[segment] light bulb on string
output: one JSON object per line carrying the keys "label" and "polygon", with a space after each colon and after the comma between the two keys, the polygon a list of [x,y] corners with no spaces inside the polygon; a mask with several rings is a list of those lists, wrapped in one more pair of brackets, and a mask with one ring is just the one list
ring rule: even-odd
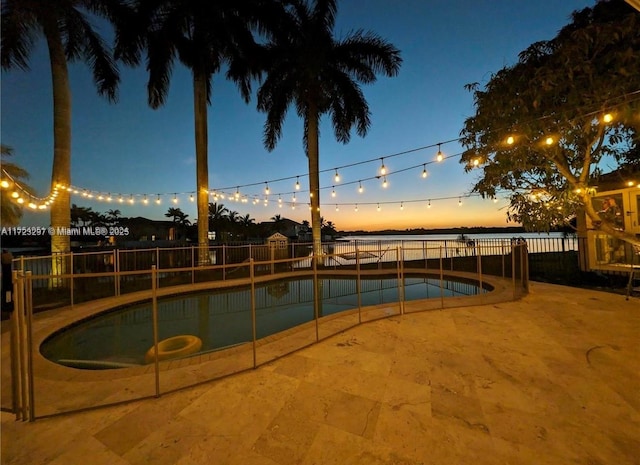
{"label": "light bulb on string", "polygon": [[146,195],[145,193],[143,200],[143,202],[145,205],[148,204],[148,200]]}
{"label": "light bulb on string", "polygon": [[462,206],[462,202],[460,197],[459,199],[458,206]]}
{"label": "light bulb on string", "polygon": [[293,202],[295,203],[297,200],[295,193],[294,192],[292,199]]}
{"label": "light bulb on string", "polygon": [[239,186],[237,186],[236,190],[234,195],[237,200],[240,197]]}
{"label": "light bulb on string", "polygon": [[156,203],[157,204],[159,205],[161,203],[160,194],[157,194]]}
{"label": "light bulb on string", "polygon": [[296,178],[295,190],[300,190],[300,188],[299,177]]}
{"label": "light bulb on string", "polygon": [[337,213],[339,210],[339,208],[337,204],[336,203],[335,209]]}
{"label": "light bulb on string", "polygon": [[340,178],[339,174],[337,170],[337,167],[335,170],[335,174],[334,179],[336,183],[340,182]]}
{"label": "light bulb on string", "polygon": [[331,196],[335,198],[336,196],[336,194],[334,186],[331,188],[333,189],[331,195]]}
{"label": "light bulb on string", "polygon": [[506,142],[509,145],[513,145],[515,141],[515,140],[514,136],[511,135],[507,137]]}
{"label": "light bulb on string", "polygon": [[174,196],[172,200],[174,204],[177,204],[178,202],[177,195],[178,194],[174,193]]}
{"label": "light bulb on string", "polygon": [[268,195],[269,195],[270,191],[269,187],[267,182],[265,182],[265,194]]}
{"label": "light bulb on string", "polygon": [[123,203],[124,201],[124,200],[122,196],[119,196],[118,201],[119,203]]}
{"label": "light bulb on string", "polygon": [[132,204],[134,204],[134,199],[132,194],[129,199],[129,203]]}
{"label": "light bulb on string", "polygon": [[384,158],[381,158],[381,164],[380,171],[380,175],[386,175],[387,171],[387,170],[384,164]]}
{"label": "light bulb on string", "polygon": [[282,204],[282,201],[280,193],[278,196],[278,203],[281,204]]}
{"label": "light bulb on string", "polygon": [[389,187],[388,186],[388,183],[386,177],[386,175],[383,179],[382,187],[385,188]]}
{"label": "light bulb on string", "polygon": [[111,202],[112,200],[111,194],[109,193],[108,192],[106,199],[107,202]]}
{"label": "light bulb on string", "polygon": [[431,208],[431,200],[429,199],[428,203],[427,208]]}
{"label": "light bulb on string", "polygon": [[400,207],[401,212],[404,208],[403,203],[404,202],[401,202]]}
{"label": "light bulb on string", "polygon": [[194,199],[193,194],[190,194],[189,200],[192,202],[194,202]]}
{"label": "light bulb on string", "polygon": [[359,193],[363,193],[363,189],[364,190],[362,185],[361,182],[362,181],[359,181],[359,185],[358,190]]}
{"label": "light bulb on string", "polygon": [[355,208],[355,212],[358,212],[358,206],[356,203]]}
{"label": "light bulb on string", "polygon": [[444,159],[444,156],[441,150],[441,143],[438,143],[438,151],[436,155],[436,159],[439,163],[440,162]]}
{"label": "light bulb on string", "polygon": [[609,123],[613,121],[613,116],[611,113],[608,113],[604,114],[602,119],[604,123]]}
{"label": "light bulb on string", "polygon": [[378,205],[377,203],[377,211],[380,212],[381,210],[379,203]]}
{"label": "light bulb on string", "polygon": [[426,178],[428,174],[426,168],[426,164],[423,165],[422,178]]}

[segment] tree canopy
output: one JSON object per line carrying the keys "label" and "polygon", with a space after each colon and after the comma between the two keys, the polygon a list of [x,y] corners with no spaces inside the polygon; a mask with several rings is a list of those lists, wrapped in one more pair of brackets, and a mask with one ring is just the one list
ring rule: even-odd
{"label": "tree canopy", "polygon": [[573,12],[571,23],[561,29],[554,39],[535,43],[519,54],[519,62],[495,72],[483,88],[477,83],[467,85],[474,98],[475,114],[467,119],[461,132],[461,140],[465,150],[461,158],[466,170],[478,170],[480,176],[473,189],[484,197],[494,198],[506,191],[510,197],[508,219],[522,224],[526,229],[541,231],[569,222],[581,208],[606,233],[619,237],[625,234],[606,221],[601,221],[591,201],[601,171],[623,167],[637,167],[640,162],[640,13],[622,0],[598,1],[593,7]]}

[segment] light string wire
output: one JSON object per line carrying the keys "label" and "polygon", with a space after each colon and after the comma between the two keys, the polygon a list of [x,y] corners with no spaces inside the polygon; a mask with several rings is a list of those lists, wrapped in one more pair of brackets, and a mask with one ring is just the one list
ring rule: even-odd
{"label": "light string wire", "polygon": [[[160,203],[160,197],[173,196],[173,203],[177,204],[177,195],[189,195],[192,201],[197,191],[154,193],[118,193],[102,192],[75,186],[53,186],[53,191],[44,197],[38,197],[30,193],[17,182],[6,170],[2,169],[3,178],[2,183],[3,188],[14,187],[13,197],[18,199],[19,204],[25,202],[20,195],[16,197],[15,193],[19,190],[23,195],[31,200],[28,204],[31,208],[45,209],[56,199],[57,190],[61,187],[74,194],[80,194],[84,197],[110,201],[116,196],[119,203],[135,203],[134,198],[143,198],[143,203],[147,205],[152,197],[156,197],[155,203]],[[269,180],[229,186],[207,190],[215,199],[227,197],[231,200],[239,200],[245,203],[251,198],[255,204],[262,197],[257,194],[240,194],[239,190],[260,185],[280,182],[307,177],[309,173],[295,175]],[[464,138],[460,137],[403,151],[326,169],[320,170],[319,174],[335,171],[337,176],[339,170],[370,163],[381,161],[384,165],[384,159],[389,159],[433,148],[438,147],[438,155],[442,145],[460,141]],[[570,120],[572,121],[606,113],[602,108],[605,103],[609,110],[640,100],[640,89],[612,99],[599,105],[593,104],[597,109],[584,113]],[[463,152],[453,155],[443,156],[442,160],[430,160],[416,165],[380,175],[376,175],[345,183],[340,183],[340,187],[380,178],[407,171],[455,157],[461,156]],[[279,196],[278,203],[293,204],[298,202],[281,202],[281,195],[304,193],[310,191],[296,189],[295,191],[271,193],[266,195]],[[518,124],[522,126],[535,121],[543,121],[554,116],[544,115]],[[489,131],[489,133],[510,131],[511,127]],[[335,185],[321,187],[320,190],[333,189]],[[468,197],[469,193],[451,198]],[[265,203],[269,203],[269,198],[264,198]],[[229,193],[229,189],[235,189],[234,193]],[[433,198],[432,200],[439,200],[444,198]],[[390,202],[372,202],[385,204]],[[366,205],[367,201],[358,204]],[[612,100],[619,103],[611,104]],[[327,205],[335,204],[328,201]]]}

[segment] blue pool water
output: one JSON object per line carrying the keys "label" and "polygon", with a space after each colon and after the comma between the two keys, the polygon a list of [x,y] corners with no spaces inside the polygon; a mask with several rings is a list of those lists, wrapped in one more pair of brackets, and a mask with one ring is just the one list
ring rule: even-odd
{"label": "blue pool water", "polygon": [[[65,360],[80,360],[136,364],[144,364],[144,354],[153,344],[151,303],[147,302],[97,316],[65,329],[45,340],[41,347],[42,355],[55,362],[65,364]],[[203,343],[201,351],[205,352],[252,341],[251,291],[249,286],[244,286],[166,298],[158,302],[159,340],[182,334],[191,334],[200,337]],[[313,320],[314,316],[313,279],[306,278],[295,280],[280,280],[256,285],[255,292],[257,338],[262,338]],[[321,316],[358,308],[356,278],[319,279],[321,296]],[[397,278],[377,278],[360,279],[362,306],[399,302]],[[440,280],[426,277],[405,277],[405,301],[441,297]],[[474,295],[482,291],[474,284],[451,281],[443,281],[443,296]]]}

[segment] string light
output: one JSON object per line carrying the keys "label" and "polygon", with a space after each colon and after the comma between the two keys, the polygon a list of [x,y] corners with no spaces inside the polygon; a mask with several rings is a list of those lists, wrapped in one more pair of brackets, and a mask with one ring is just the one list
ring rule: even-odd
{"label": "string light", "polygon": [[386,177],[386,175],[383,179],[382,187],[385,188],[389,187],[388,186],[388,183]]}
{"label": "string light", "polygon": [[458,206],[462,206],[462,202],[461,198],[459,198],[458,205]]}
{"label": "string light", "polygon": [[377,207],[377,211],[380,212],[381,210],[380,204],[378,202]]}
{"label": "string light", "polygon": [[403,210],[404,210],[403,202],[401,202],[400,207],[401,212]]}
{"label": "string light", "polygon": [[355,212],[358,212],[358,204],[356,204],[355,207]]}
{"label": "string light", "polygon": [[336,197],[336,193],[333,185],[332,189],[333,188],[331,195],[334,199]]}
{"label": "string light", "polygon": [[431,208],[431,200],[429,199],[428,203],[427,208]]}
{"label": "string light", "polygon": [[[23,203],[36,205],[36,208],[45,207],[55,201],[60,189],[75,194],[80,194],[87,199],[97,198],[98,201],[105,201],[109,202],[113,200],[110,193],[97,192],[84,188],[78,188],[62,183],[55,183],[50,193],[44,198],[37,198],[15,182],[11,183],[10,175],[3,170],[0,185],[3,189],[12,189],[11,195],[14,200],[21,199]],[[384,162],[384,158],[400,156],[433,147],[433,144],[393,154],[362,161],[321,171],[320,173],[333,170],[335,183],[341,180],[339,169],[341,169],[380,160],[380,174],[383,178],[383,187],[387,186],[386,174],[389,174]],[[615,120],[614,112],[608,112],[604,113],[599,109],[591,112],[584,112],[578,117],[583,118],[591,116],[594,122],[609,123]],[[613,106],[613,108],[640,99],[640,90],[620,96],[620,102]],[[458,139],[436,143],[438,149],[436,157],[437,162],[462,154],[444,156],[441,145],[462,140]],[[138,198],[144,197],[141,203],[146,205],[154,194],[127,194],[129,203],[134,204],[134,195]],[[550,146],[558,142],[558,134],[553,134],[536,142],[542,145]],[[502,141],[508,145],[512,145],[518,142],[519,136],[515,134],[510,134]],[[243,186],[236,186],[236,199],[246,203],[248,198],[240,198],[239,187],[258,185],[261,183],[254,183]],[[209,195],[224,199],[225,195],[222,191],[227,188],[222,188],[220,192],[204,190]],[[264,181],[266,195],[270,194],[269,183],[293,178],[293,177]],[[430,176],[425,165],[433,162],[423,163],[422,178]],[[295,191],[300,191],[299,175],[296,175]],[[478,166],[482,161],[478,158],[471,161],[473,166]],[[358,180],[358,192],[363,193],[362,180]],[[173,193],[172,202],[178,204],[178,193]],[[116,196],[119,203],[124,203],[123,193]],[[158,194],[156,196],[156,203],[161,203],[161,196],[170,194]],[[194,202],[193,193],[187,192],[183,194],[190,194],[189,201]],[[635,183],[625,181],[627,187],[632,187]],[[393,174],[410,169],[394,170]],[[548,116],[535,119],[541,121]],[[333,185],[332,196],[336,190]],[[232,194],[227,194],[231,200]],[[494,198],[494,203],[498,200]]]}
{"label": "string light", "polygon": [[337,213],[339,210],[339,208],[337,204],[336,203],[335,210]]}

